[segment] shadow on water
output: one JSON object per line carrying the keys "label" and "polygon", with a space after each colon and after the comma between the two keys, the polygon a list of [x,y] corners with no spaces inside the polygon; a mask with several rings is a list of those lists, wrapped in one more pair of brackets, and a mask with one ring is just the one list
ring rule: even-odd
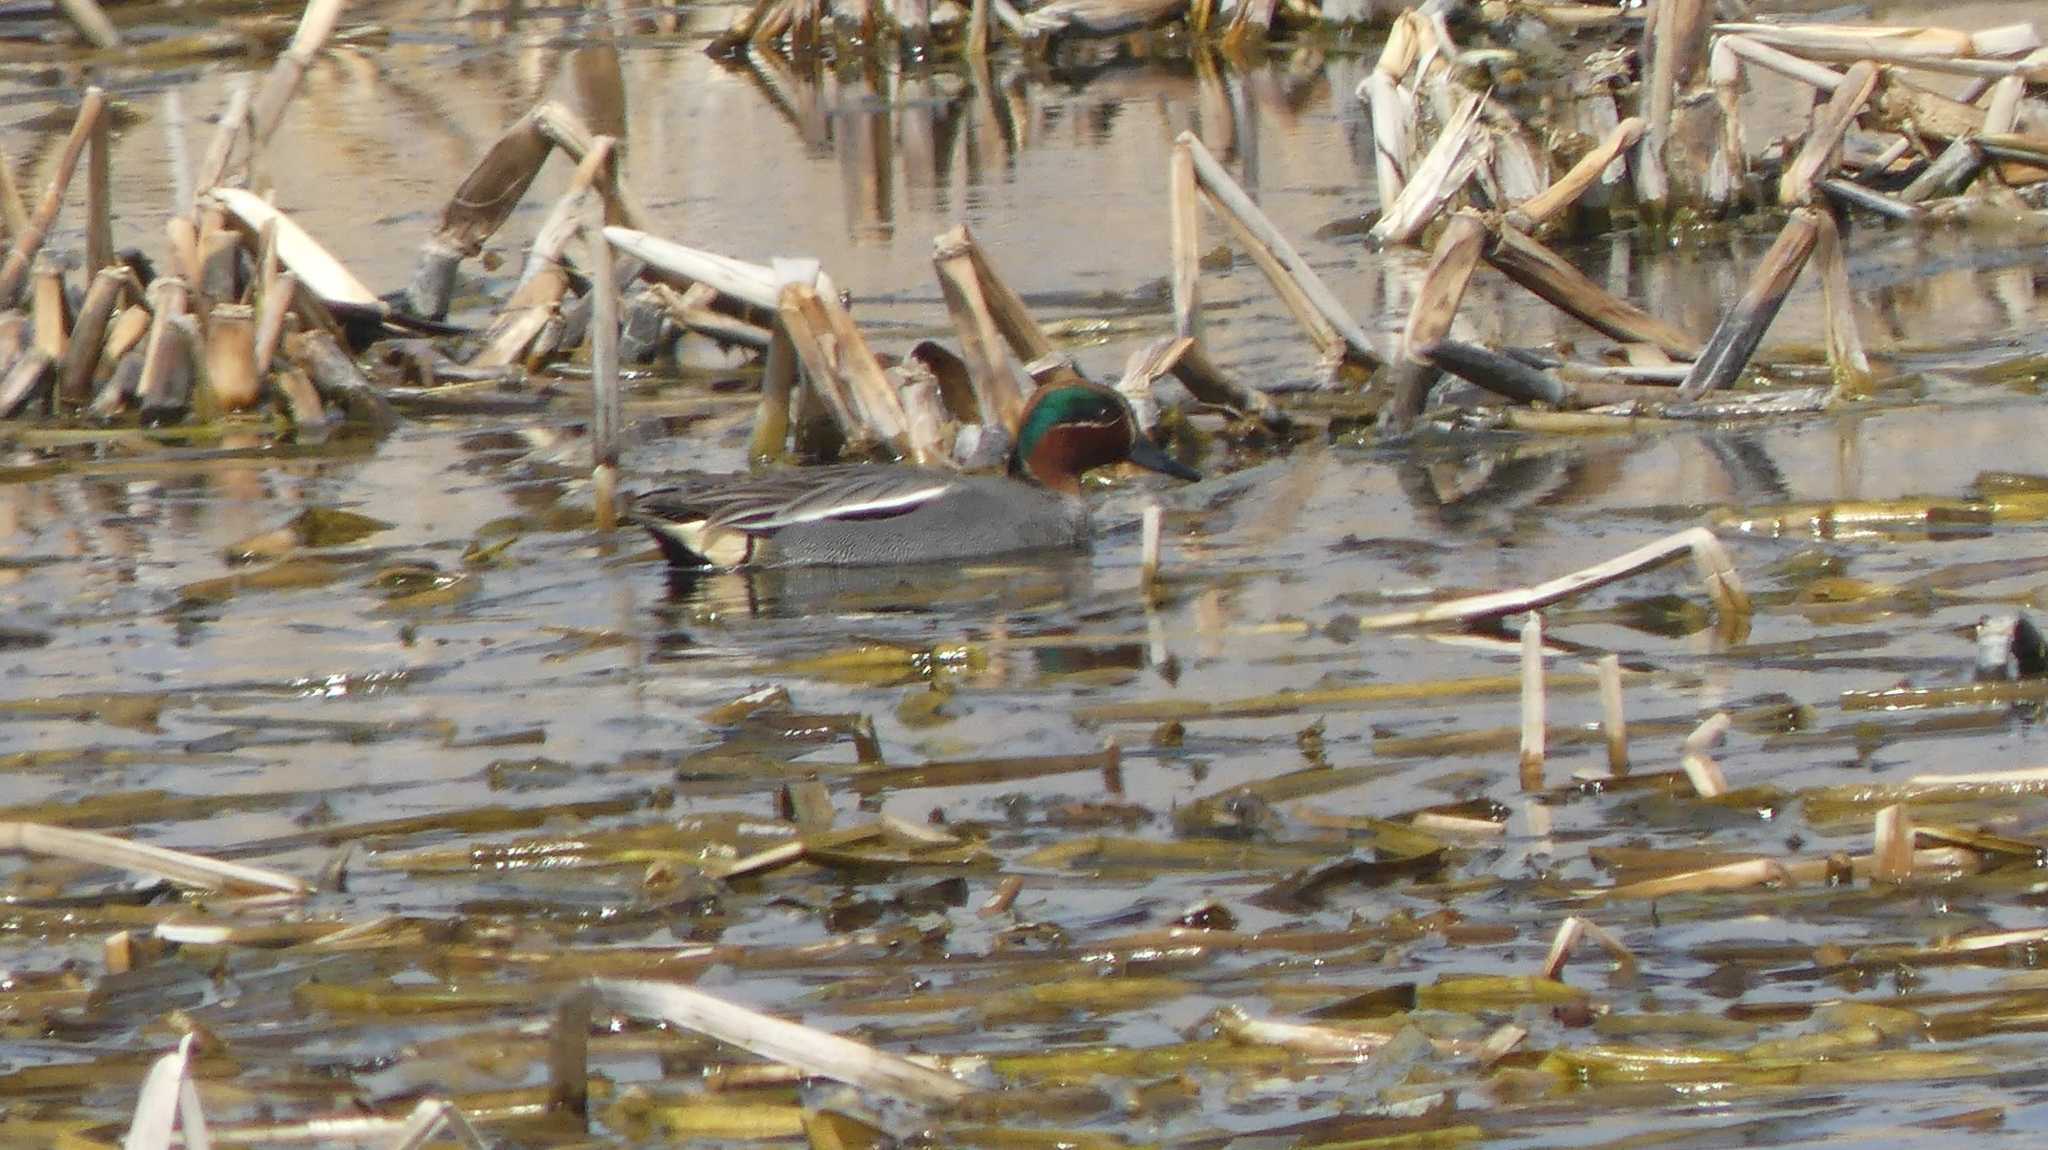
{"label": "shadow on water", "polygon": [[[223,1049],[218,1123],[282,1120],[448,1092],[532,1145],[563,1138],[518,1117],[542,1051],[529,1023],[590,973],[685,979],[894,1049],[987,1055],[985,1074],[1044,1107],[940,1127],[949,1145],[1356,1144],[1400,1135],[1525,1146],[1656,1140],[1890,1143],[1907,1123],[1996,1110],[2011,1142],[2040,1129],[2036,938],[1962,955],[1925,949],[1948,934],[2034,927],[2048,814],[2036,784],[1911,800],[1927,846],[1968,843],[1982,869],[1944,863],[1896,887],[1841,873],[1915,775],[2043,761],[2029,700],[1871,696],[1892,687],[1969,688],[1975,620],[2041,601],[2040,382],[2048,357],[2039,232],[1859,226],[1848,237],[1859,315],[1892,378],[1872,400],[1833,414],[1580,435],[1512,433],[1441,422],[1396,445],[1324,409],[1299,441],[1275,445],[1203,425],[1206,481],[1185,487],[1122,475],[1092,488],[1093,552],[966,569],[671,574],[638,538],[593,533],[577,380],[510,408],[415,418],[386,440],[296,444],[266,430],[195,445],[136,430],[65,444],[0,434],[0,791],[9,817],[98,829],[335,877],[298,915],[140,895],[80,900],[104,876],[10,855],[0,1087],[87,1131],[122,1120],[172,1004]],[[402,285],[446,195],[503,126],[552,95],[626,140],[627,171],[655,230],[744,258],[819,257],[889,351],[948,330],[929,239],[964,221],[1087,374],[1115,379],[1129,353],[1167,331],[1165,161],[1176,133],[1196,131],[1376,336],[1398,330],[1426,258],[1366,248],[1358,223],[1375,210],[1370,134],[1354,92],[1378,45],[1284,46],[1240,64],[1156,36],[1045,62],[709,61],[699,49],[730,8],[664,10],[613,45],[591,45],[588,13],[374,4],[389,37],[322,57],[266,166],[282,203],[375,286]],[[1690,567],[1671,566],[1554,609],[1546,787],[1519,790],[1513,635],[1362,631],[1373,612],[1550,578],[1701,521],[1718,526],[1758,607],[1746,640],[1730,642]],[[1559,245],[1590,276],[1678,325],[1707,330],[1773,230],[1729,223],[1658,238],[1628,231]],[[633,379],[627,477],[744,466],[754,369],[663,364]],[[113,163],[124,205],[175,200],[237,70],[225,65],[104,77],[131,105]],[[693,1137],[664,1107],[738,1073],[730,1053],[670,1032],[594,1036],[607,1138]],[[1250,265],[1205,221],[1204,324],[1219,367],[1271,387],[1313,382],[1316,356]],[[1459,318],[1473,340],[1601,357],[1607,344],[1482,273]],[[457,297],[468,322],[504,297],[564,171],[550,166]],[[1811,867],[1812,881],[1708,894],[1618,898],[1609,887],[1758,857]],[[0,137],[26,188],[50,162],[52,75],[8,71],[0,82],[17,113]],[[1471,979],[1535,974],[1558,922],[1577,912],[1625,937],[1633,969],[1576,960],[1563,983]],[[1232,1030],[1222,1006],[1391,1039],[1374,1058],[1326,1057]],[[1634,775],[1610,779],[1585,665],[1611,651],[1627,666]],[[1682,739],[1715,711],[1730,713],[1724,800],[1693,800],[1679,773]],[[1818,364],[1818,293],[1801,286],[1774,332],[1773,364]],[[1148,594],[1132,525],[1150,501],[1164,506],[1166,566]],[[774,1082],[747,1093],[783,1143],[806,1095]],[[357,536],[275,535],[310,510],[362,515]],[[1516,1053],[1481,1065],[1475,1044],[1508,1023],[1529,1032]],[[123,931],[150,960],[106,978],[106,937]],[[154,209],[118,219],[119,242],[154,247]],[[761,855],[802,840],[805,860],[771,869]]]}

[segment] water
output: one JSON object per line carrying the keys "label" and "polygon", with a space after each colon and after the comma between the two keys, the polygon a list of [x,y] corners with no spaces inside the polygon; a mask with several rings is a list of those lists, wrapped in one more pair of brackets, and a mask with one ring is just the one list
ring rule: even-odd
{"label": "water", "polygon": [[[1537,582],[1701,521],[1799,502],[1970,497],[1982,472],[2033,470],[2042,310],[2036,230],[1856,226],[1849,258],[1866,337],[1894,382],[1844,414],[1579,437],[1427,431],[1406,446],[1315,432],[1285,450],[1218,441],[1196,486],[1127,479],[1093,495],[1100,539],[1090,555],[959,571],[776,573],[675,582],[639,539],[592,534],[576,401],[530,415],[414,419],[373,449],[180,460],[143,441],[58,450],[11,444],[0,494],[1,620],[46,641],[3,652],[0,799],[12,812],[317,876],[353,841],[346,890],[320,892],[285,921],[382,925],[367,946],[189,946],[130,975],[102,978],[104,935],[169,922],[274,923],[275,911],[157,901],[123,917],[102,905],[104,874],[16,859],[7,961],[17,973],[0,1091],[38,1098],[53,1118],[119,1122],[177,1004],[237,1061],[205,1075],[214,1122],[293,1121],[358,1099],[402,1115],[415,1091],[451,1093],[518,1142],[561,1140],[481,1092],[532,1086],[544,1005],[591,968],[678,978],[894,1049],[997,1055],[1113,1044],[1176,1051],[1221,1004],[1284,1020],[1362,990],[1459,974],[1534,974],[1560,920],[1582,912],[1628,939],[1639,973],[1609,977],[1590,953],[1566,970],[1615,1026],[1503,997],[1411,1016],[1433,1038],[1470,1041],[1514,1020],[1532,1052],[1585,1048],[1627,1019],[1778,1003],[2027,989],[2036,950],[2018,944],[1954,966],[1868,957],[1848,973],[1815,972],[1813,952],[2034,926],[2041,889],[2027,866],[1912,883],[1585,903],[1572,892],[1617,881],[1591,854],[1625,846],[1808,858],[1869,849],[1869,809],[1821,817],[1801,793],[2042,761],[2028,709],[1846,712],[1843,691],[1968,682],[1974,621],[2033,598],[2040,575],[2017,566],[1934,592],[1817,602],[1816,564],[1892,586],[1959,564],[2032,558],[2042,530],[2024,519],[1856,537],[1723,532],[1759,609],[1732,646],[1685,563],[1561,607],[1549,624],[1559,674],[1610,650],[1658,677],[1628,691],[1637,737],[1638,771],[1675,769],[1679,734],[1713,710],[1792,702],[1793,717],[1743,724],[1716,756],[1734,786],[1775,791],[1723,809],[1672,796],[1564,790],[1605,755],[1561,736],[1598,718],[1591,693],[1553,696],[1552,794],[1519,793],[1512,739],[1470,752],[1393,753],[1395,739],[1514,726],[1511,694],[1159,723],[1086,721],[1089,708],[1515,673],[1512,641],[1355,632],[1354,619],[1419,599]],[[1064,72],[1001,57],[985,82],[954,67],[717,65],[699,47],[732,11],[712,7],[620,43],[629,178],[654,231],[739,256],[820,258],[885,351],[947,330],[929,239],[963,222],[1088,373],[1113,379],[1129,352],[1167,331],[1165,170],[1178,131],[1201,135],[1376,337],[1397,333],[1427,257],[1368,250],[1353,223],[1375,205],[1364,109],[1350,96],[1378,45],[1284,50],[1243,69],[1165,49]],[[1449,1090],[1488,1143],[1905,1144],[1902,1124],[1991,1108],[2013,1141],[2037,1131],[2042,1061],[2023,1033],[1933,1041],[1911,1026],[1786,1075],[1569,1089],[1518,1054],[1498,1073],[1428,1043],[1362,1066],[1175,1064],[1078,1080],[1113,1091],[1097,1105],[942,1127],[946,1141],[995,1144],[1041,1127],[1147,1142],[1257,1132]],[[403,284],[449,190],[503,127],[593,62],[580,16],[389,3],[352,11],[390,34],[321,59],[261,168],[282,205],[380,291]],[[118,242],[153,249],[238,66],[102,75],[132,110],[115,148]],[[814,776],[828,784],[840,827],[882,816],[947,825],[987,848],[972,864],[806,868],[720,883],[697,867],[787,839],[777,791]],[[1771,238],[1762,223],[1650,241],[1629,233],[1564,246],[1576,265],[1659,314],[1704,333]],[[1465,799],[1504,803],[1505,833],[1453,841],[1440,866],[1291,903],[1257,896],[1292,872],[1372,849],[1364,819]],[[750,406],[708,379],[637,382],[626,475],[741,466]],[[1272,387],[1313,381],[1314,353],[1243,257],[1202,279],[1208,345],[1223,369]],[[304,584],[195,600],[190,585],[241,572],[228,548],[309,508],[346,508],[389,526],[324,553]],[[1483,271],[1459,319],[1480,342],[1600,347],[1602,342]],[[1118,767],[939,787],[864,788],[859,771],[939,761],[1095,754],[1113,737]],[[669,1097],[715,1054],[682,1039],[599,1036],[593,1069]],[[458,319],[482,320],[568,174],[555,159],[462,287]],[[378,990],[509,988],[519,1004],[418,1016],[324,999],[312,983]],[[18,72],[0,142],[35,187],[54,144],[29,122],[72,77]],[[1702,1034],[1670,1021],[1639,1041],[1728,1051],[1837,1028],[1803,1017]],[[766,684],[786,688],[795,714],[865,717],[872,754],[840,719],[714,725],[705,713]],[[1177,953],[1152,934],[1207,898],[1263,937]],[[1155,607],[1139,594],[1134,520],[1148,499],[1167,507],[1166,592]],[[2026,795],[1915,816],[2036,836],[2048,812]],[[1818,292],[1802,284],[1773,334],[1778,357],[1808,357],[1818,340]],[[1067,1008],[1015,996],[1055,980],[1126,998]],[[447,593],[408,604],[379,575],[432,567]],[[1235,788],[1322,766],[1344,774],[1217,804]],[[99,1059],[90,1087],[36,1085],[37,1067]],[[837,673],[816,662],[876,643],[901,652]],[[1006,874],[1025,884],[1010,914],[975,913]],[[46,1005],[29,993],[69,979],[101,997]],[[614,1108],[606,1138],[655,1140]],[[1956,1057],[1935,1067],[1884,1061],[1882,1050]],[[1012,1068],[1008,1084],[1041,1089],[1065,1076]],[[547,866],[491,850],[552,843]],[[1212,844],[1193,860],[1144,851]],[[1930,1018],[1958,1004],[1906,999]]]}

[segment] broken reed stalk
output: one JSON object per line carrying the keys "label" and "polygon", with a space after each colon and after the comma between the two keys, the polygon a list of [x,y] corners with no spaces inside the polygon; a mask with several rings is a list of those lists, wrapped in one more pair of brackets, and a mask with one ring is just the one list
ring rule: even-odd
{"label": "broken reed stalk", "polygon": [[1878,79],[1876,67],[1865,60],[1852,66],[1817,117],[1796,157],[1781,175],[1777,193],[1779,203],[1790,206],[1810,203],[1813,197],[1815,181],[1835,168],[1842,139],[1875,90]]}
{"label": "broken reed stalk", "polygon": [[1418,236],[1484,164],[1490,146],[1479,118],[1485,102],[1482,96],[1474,92],[1447,119],[1441,133],[1411,173],[1398,196],[1382,204],[1381,216],[1367,235],[1380,247],[1408,243]]}
{"label": "broken reed stalk", "polygon": [[99,833],[27,822],[0,822],[0,850],[27,853],[155,875],[185,887],[241,893],[279,893],[295,895],[310,894],[311,886],[296,878],[277,871],[129,841]]}
{"label": "broken reed stalk", "polygon": [[1629,769],[1628,740],[1619,655],[1611,653],[1601,657],[1596,664],[1602,713],[1602,728],[1610,774],[1619,777],[1626,775]]}
{"label": "broken reed stalk", "polygon": [[593,197],[585,193],[584,234],[593,301],[590,335],[593,388],[593,410],[590,429],[593,460],[593,495],[597,531],[608,533],[616,529],[618,466],[623,418],[623,402],[619,367],[620,305],[616,269]]}
{"label": "broken reed stalk", "polygon": [[1374,69],[1363,85],[1372,121],[1377,201],[1383,205],[1392,203],[1403,192],[1412,144],[1411,131],[1415,115],[1414,97],[1402,86],[1402,80],[1414,66],[1419,53],[1419,38],[1416,28],[1421,18],[1412,11],[1403,11],[1394,21]]}
{"label": "broken reed stalk", "polygon": [[530,111],[512,124],[489,148],[447,200],[434,235],[427,240],[407,294],[408,307],[415,314],[438,319],[447,313],[460,260],[478,255],[526,193],[555,145],[541,128],[537,111]]}
{"label": "broken reed stalk", "polygon": [[0,307],[12,306],[19,298],[32,264],[58,214],[80,159],[105,111],[106,97],[103,90],[95,86],[87,88],[70,132],[66,139],[49,182],[33,213],[13,238],[14,242],[0,266]]}
{"label": "broken reed stalk", "polygon": [[1681,751],[1681,767],[1699,797],[1712,799],[1725,795],[1728,790],[1727,782],[1719,766],[1707,752],[1724,739],[1732,721],[1726,712],[1718,712],[1699,725],[1684,741]]}
{"label": "broken reed stalk", "polygon": [[1645,123],[1641,118],[1631,117],[1616,124],[1602,141],[1541,193],[1511,208],[1505,217],[1510,226],[1522,231],[1532,231],[1581,198],[1643,135]]}
{"label": "broken reed stalk", "polygon": [[1819,236],[1818,210],[1811,207],[1796,208],[1751,277],[1742,295],[1724,316],[1700,352],[1678,393],[1682,400],[1695,400],[1734,381],[1748,364],[1814,248]]}
{"label": "broken reed stalk", "polygon": [[1592,938],[1615,963],[1619,971],[1625,974],[1633,972],[1637,965],[1635,955],[1618,936],[1588,919],[1578,916],[1569,916],[1559,926],[1540,972],[1540,977],[1558,981],[1572,952],[1583,938]]}
{"label": "broken reed stalk", "polygon": [[246,85],[238,84],[231,89],[227,103],[216,126],[215,133],[202,160],[194,190],[196,195],[201,195],[225,182],[235,144],[247,133],[250,94]]}
{"label": "broken reed stalk", "polygon": [[1909,815],[1904,806],[1894,804],[1881,809],[1875,814],[1872,880],[1899,883],[1911,880],[1914,868],[1913,831]]}
{"label": "broken reed stalk", "polygon": [[1643,42],[1639,53],[1647,65],[1641,90],[1646,101],[1646,128],[1638,147],[1636,171],[1638,200],[1653,210],[1670,198],[1665,149],[1673,134],[1675,112],[1682,97],[1689,93],[1702,66],[1706,63],[1712,5],[1705,0],[1662,0],[1650,13],[1644,27]]}
{"label": "broken reed stalk", "polygon": [[1447,601],[1418,609],[1365,617],[1359,624],[1362,629],[1377,630],[1475,621],[1535,610],[1643,572],[1689,554],[1704,571],[1711,567],[1715,574],[1709,581],[1718,605],[1723,611],[1747,610],[1747,600],[1739,597],[1739,585],[1733,586],[1734,596],[1723,598],[1733,581],[1733,570],[1727,567],[1725,551],[1709,529],[1697,526],[1668,536],[1606,561],[1533,586]]}
{"label": "broken reed stalk", "polygon": [[67,19],[95,49],[105,50],[121,47],[122,39],[116,27],[96,0],[59,0],[59,6]]}
{"label": "broken reed stalk", "polygon": [[95,116],[89,135],[87,162],[86,233],[86,274],[90,276],[116,262],[113,238],[111,170],[111,118],[105,115]]}
{"label": "broken reed stalk", "polygon": [[1403,355],[1414,356],[1448,334],[1472,274],[1483,252],[1488,231],[1484,217],[1467,209],[1454,215],[1436,241],[1431,264],[1419,289],[1402,336]]}
{"label": "broken reed stalk", "polygon": [[1348,359],[1367,370],[1379,367],[1383,360],[1361,327],[1282,234],[1191,131],[1176,136],[1175,148],[1187,150],[1203,195],[1238,235],[1280,296],[1333,363]]}
{"label": "broken reed stalk", "polygon": [[125,287],[133,282],[133,273],[125,267],[117,265],[99,270],[93,277],[75,321],[59,378],[57,400],[61,410],[81,406],[90,400],[93,375],[98,365],[108,326]]}
{"label": "broken reed stalk", "polygon": [[1150,502],[1144,507],[1141,518],[1141,540],[1140,585],[1141,594],[1148,602],[1157,598],[1160,571],[1163,515],[1162,507],[1158,502]]}
{"label": "broken reed stalk", "polygon": [[789,283],[782,288],[779,311],[782,329],[787,332],[801,362],[807,395],[820,402],[850,449],[856,454],[866,454],[873,441],[873,429],[860,418],[842,377],[836,342],[831,339],[832,325],[814,287],[801,283]]}
{"label": "broken reed stalk", "polygon": [[[614,248],[643,261],[652,270],[674,279],[708,286],[724,296],[771,312],[779,306],[778,274],[772,268],[681,245],[632,228],[608,225],[604,230],[606,239]],[[801,277],[806,284],[815,281],[815,269],[809,277]],[[796,261],[813,267],[811,261]],[[792,282],[796,277],[781,277]],[[604,150],[609,156],[609,143]]]}
{"label": "broken reed stalk", "polygon": [[558,1003],[550,1033],[547,1056],[548,1078],[547,1108],[552,1112],[569,1115],[579,1129],[587,1129],[589,1092],[588,1041],[593,1019],[595,991],[586,985],[571,991]]}
{"label": "broken reed stalk", "polygon": [[344,6],[344,0],[310,0],[303,12],[292,40],[267,73],[250,106],[251,153],[265,146],[282,118],[285,109],[296,94],[304,74],[332,34]]}
{"label": "broken reed stalk", "polygon": [[151,1150],[172,1145],[174,1130],[181,1126],[185,1146],[208,1147],[211,1141],[198,1094],[190,1079],[189,1065],[196,1034],[189,1032],[182,1037],[176,1050],[157,1059],[145,1076],[138,1092],[137,1104],[123,1145],[126,1150]]}
{"label": "broken reed stalk", "polygon": [[11,158],[0,150],[0,221],[5,223],[6,237],[10,242],[25,233],[29,226],[29,215],[20,190],[14,178]]}
{"label": "broken reed stalk", "polygon": [[259,242],[266,228],[275,228],[277,259],[297,276],[302,286],[323,301],[383,314],[389,309],[382,299],[359,279],[341,261],[293,220],[259,195],[240,188],[216,187],[202,197],[205,206],[219,205],[248,238]]}
{"label": "broken reed stalk", "polygon": [[1172,267],[1171,289],[1176,335],[1191,339],[1196,337],[1199,317],[1199,297],[1198,293],[1200,228],[1197,181],[1192,152],[1177,145],[1169,155],[1169,221]]}
{"label": "broken reed stalk", "polygon": [[1521,720],[1519,770],[1520,787],[1525,792],[1540,792],[1544,787],[1546,715],[1547,710],[1544,679],[1542,621],[1540,613],[1531,610],[1522,626],[1520,636],[1521,684]]}
{"label": "broken reed stalk", "polygon": [[983,425],[1013,435],[1025,401],[1003,350],[1004,342],[968,250],[973,242],[963,226],[937,237],[934,242],[934,264],[967,367]]}
{"label": "broken reed stalk", "polygon": [[1606,291],[1545,245],[1510,228],[1498,228],[1484,254],[1488,262],[1521,286],[1612,338],[1625,343],[1650,343],[1677,359],[1692,359],[1700,354],[1702,343],[1681,329]]}
{"label": "broken reed stalk", "polygon": [[689,987],[649,981],[597,979],[592,983],[607,1004],[628,1014],[665,1021],[749,1051],[768,1060],[793,1066],[809,1074],[825,1077],[923,1106],[944,1106],[969,1094],[969,1087],[944,1074],[855,1041],[738,1006]]}
{"label": "broken reed stalk", "polygon": [[69,325],[62,270],[48,260],[38,259],[33,268],[30,290],[30,307],[34,345],[55,359],[64,356]]}
{"label": "broken reed stalk", "polygon": [[817,276],[818,289],[814,296],[821,308],[834,348],[830,358],[835,358],[845,391],[852,401],[852,410],[866,429],[866,435],[885,444],[898,458],[905,458],[924,466],[950,466],[951,454],[942,444],[911,440],[909,422],[894,385],[847,310],[830,278],[822,273]]}
{"label": "broken reed stalk", "polygon": [[[498,311],[469,364],[481,368],[506,367],[521,362],[540,333],[555,316],[570,284],[564,258],[577,228],[576,212],[583,194],[608,174],[611,148],[609,137],[585,151],[562,196],[555,203],[533,239],[517,286]],[[654,266],[658,262],[637,251],[631,242],[639,233],[607,228],[604,236],[610,243]]]}
{"label": "broken reed stalk", "polygon": [[161,276],[153,282],[148,293],[151,322],[145,343],[141,377],[136,388],[136,402],[145,411],[166,409],[175,405],[178,360],[186,353],[177,330],[175,320],[186,313],[189,292],[186,283],[177,276]]}
{"label": "broken reed stalk", "polygon": [[261,376],[267,376],[274,359],[292,309],[298,282],[294,274],[286,272],[278,275],[263,288],[259,296],[255,348],[257,372]]}
{"label": "broken reed stalk", "polygon": [[1831,213],[1822,211],[1815,214],[1817,233],[1815,252],[1822,289],[1828,359],[1834,380],[1829,402],[1870,393],[1873,377],[1872,367],[1864,349],[1856,319],[1843,246],[1838,228]]}
{"label": "broken reed stalk", "polygon": [[797,353],[785,328],[778,323],[774,328],[764,358],[760,400],[749,450],[749,459],[755,463],[767,463],[782,456],[790,433],[792,403],[798,376]]}
{"label": "broken reed stalk", "polygon": [[255,405],[262,394],[264,379],[256,370],[255,320],[254,309],[246,305],[218,303],[209,311],[204,332],[205,370],[203,377],[217,410],[224,412],[243,411]]}

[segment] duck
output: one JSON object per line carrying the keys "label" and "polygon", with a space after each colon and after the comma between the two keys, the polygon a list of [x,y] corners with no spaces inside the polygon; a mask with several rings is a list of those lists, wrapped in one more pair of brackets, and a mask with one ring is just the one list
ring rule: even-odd
{"label": "duck", "polygon": [[670,565],[679,568],[845,567],[954,562],[1032,551],[1080,549],[1089,541],[1089,516],[1080,485],[1084,473],[1120,461],[1191,482],[1202,475],[1168,455],[1140,431],[1131,407],[1119,392],[1096,384],[1074,380],[1038,389],[1022,412],[1006,475],[972,474],[899,464],[839,464],[739,476],[699,475],[630,497],[624,517],[649,531]]}

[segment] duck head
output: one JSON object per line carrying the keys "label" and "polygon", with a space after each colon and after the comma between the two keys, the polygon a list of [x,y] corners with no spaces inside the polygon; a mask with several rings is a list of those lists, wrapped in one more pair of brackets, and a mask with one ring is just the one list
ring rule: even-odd
{"label": "duck head", "polygon": [[1124,460],[1180,479],[1199,480],[1202,474],[1170,457],[1140,431],[1129,403],[1117,391],[1094,384],[1073,382],[1048,385],[1034,394],[1021,416],[1012,461],[1012,472],[1030,477],[1045,488],[1078,495],[1081,476],[1093,468]]}

